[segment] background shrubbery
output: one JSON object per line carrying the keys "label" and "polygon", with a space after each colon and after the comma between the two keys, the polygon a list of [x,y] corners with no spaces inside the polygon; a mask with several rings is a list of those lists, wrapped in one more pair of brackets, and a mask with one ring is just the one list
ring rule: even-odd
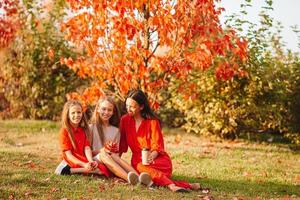
{"label": "background shrubbery", "polygon": [[[267,1],[268,4],[260,14],[261,18],[260,24],[256,24],[246,21],[238,20],[243,17],[234,15],[228,17],[227,25],[232,26],[239,30],[243,30],[242,28],[247,27],[246,36],[249,43],[249,58],[247,62],[243,67],[247,72],[245,77],[236,77],[227,81],[218,81],[213,71],[194,71],[189,77],[189,81],[196,83],[195,94],[200,94],[194,99],[185,99],[184,95],[173,92],[175,88],[185,83],[175,78],[170,88],[163,93],[162,97],[166,102],[161,111],[161,115],[165,121],[172,121],[170,125],[175,126],[182,125],[187,131],[199,134],[209,134],[216,135],[222,138],[234,138],[239,136],[244,133],[248,133],[249,138],[253,133],[271,133],[283,135],[296,143],[300,143],[299,112],[300,106],[300,62],[298,53],[286,52],[284,46],[281,41],[280,33],[282,26],[273,27],[273,19],[269,17],[268,10],[272,10],[271,1]],[[247,14],[246,10],[242,10],[241,14]],[[172,120],[167,119],[172,116]]]}
{"label": "background shrubbery", "polygon": [[[237,138],[246,132],[250,138],[254,133],[269,133],[282,135],[299,144],[300,140],[300,83],[300,67],[299,54],[287,51],[281,40],[280,34],[282,27],[274,24],[273,19],[269,17],[268,13],[272,8],[272,1],[268,0],[260,15],[261,19],[260,24],[239,20],[243,17],[235,15],[227,17],[227,25],[241,31],[249,43],[249,60],[240,67],[247,72],[226,81],[217,80],[214,71],[210,70],[203,71],[195,70],[189,75],[188,82],[194,82],[197,86],[192,89],[196,95],[191,98],[187,99],[183,93],[175,92],[178,87],[184,85],[184,81],[173,77],[171,85],[160,93],[161,106],[159,112],[165,125],[173,127],[184,127],[187,131],[203,135],[215,135],[222,138]],[[24,5],[20,8],[19,17],[21,21],[21,27],[15,40],[5,52],[5,61],[0,72],[0,109],[2,118],[54,119],[59,116],[67,93],[76,90],[87,82],[78,78],[75,73],[65,66],[60,64],[59,59],[63,57],[76,57],[79,53],[75,52],[59,31],[59,24],[64,16],[64,1],[56,1],[55,6],[45,10],[45,5],[37,4],[33,1],[23,1]],[[249,2],[241,7],[240,15],[246,15]]]}
{"label": "background shrubbery", "polygon": [[64,15],[64,1],[57,1],[53,8],[37,1],[23,1],[24,4],[20,5],[19,12],[20,28],[14,41],[5,51],[5,59],[0,72],[0,97],[1,111],[0,116],[3,118],[20,118],[43,119],[55,119],[60,113],[65,100],[65,95],[69,92],[73,91],[83,83],[71,69],[59,63],[60,57],[68,57],[76,55],[70,46],[69,47],[59,29],[59,23],[62,19]]}

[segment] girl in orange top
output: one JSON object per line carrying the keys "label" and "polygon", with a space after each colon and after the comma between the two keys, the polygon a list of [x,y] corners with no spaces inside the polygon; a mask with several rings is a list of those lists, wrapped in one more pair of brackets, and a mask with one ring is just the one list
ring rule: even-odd
{"label": "girl in orange top", "polygon": [[62,152],[63,160],[64,160],[57,169],[62,166],[62,172],[59,174],[82,173],[87,173],[104,174],[105,176],[109,176],[109,172],[103,164],[99,164],[95,161],[93,161],[91,147],[90,149],[89,135],[89,131],[87,122],[83,112],[82,106],[79,102],[74,100],[69,100],[64,106],[62,114],[62,127],[60,133],[59,140]]}
{"label": "girl in orange top", "polygon": [[[187,192],[187,189],[192,189],[196,190],[201,188],[198,183],[190,183],[182,181],[177,181],[171,180],[172,170],[172,163],[170,158],[164,148],[164,144],[162,132],[159,118],[154,114],[149,105],[146,95],[140,90],[131,90],[127,96],[126,101],[126,108],[128,113],[121,118],[120,125],[121,140],[119,149],[121,153],[127,152],[128,146],[129,146],[132,152],[132,157],[131,162],[133,167],[139,172],[145,172],[149,173],[155,185],[162,186],[167,186],[172,192]],[[141,153],[143,148],[151,149],[148,158],[149,165],[143,165],[142,162]]]}

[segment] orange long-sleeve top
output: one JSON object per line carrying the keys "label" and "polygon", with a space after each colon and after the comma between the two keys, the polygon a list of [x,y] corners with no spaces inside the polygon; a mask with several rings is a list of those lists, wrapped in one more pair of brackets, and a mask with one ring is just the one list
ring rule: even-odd
{"label": "orange long-sleeve top", "polygon": [[[133,117],[127,114],[121,118],[120,125],[120,130],[121,136],[119,148],[120,153],[124,153],[127,152],[129,146],[132,152],[131,165],[139,172],[145,172],[149,173],[155,185],[164,186],[174,184],[180,187],[191,188],[191,184],[187,182],[178,180],[176,181],[170,179],[172,175],[172,164],[171,160],[169,156],[166,152],[164,148],[164,142],[162,132],[159,121],[155,119],[143,119],[139,127],[136,131],[135,121]],[[141,152],[143,148],[147,148],[151,151],[157,151],[159,154],[150,165],[142,165]]]}
{"label": "orange long-sleeve top", "polygon": [[63,159],[68,163],[70,167],[75,168],[81,167],[79,166],[78,166],[74,163],[70,161],[67,157],[65,153],[66,151],[70,150],[75,157],[80,160],[84,162],[88,162],[88,161],[85,155],[85,151],[84,151],[86,146],[90,146],[90,142],[89,142],[83,129],[79,127],[76,129],[72,127],[72,131],[73,131],[76,148],[74,148],[69,137],[67,130],[64,128],[61,129],[59,135],[59,140]]}
{"label": "orange long-sleeve top", "polygon": [[132,152],[132,156],[131,163],[134,168],[136,168],[137,164],[141,162],[141,152],[143,148],[147,148],[151,151],[158,150],[159,155],[168,159],[170,158],[165,151],[163,137],[159,121],[155,119],[143,119],[137,131],[135,125],[135,121],[133,117],[127,114],[121,118],[120,125],[121,140],[120,141],[119,151],[122,153],[127,152],[128,146],[129,146]]}

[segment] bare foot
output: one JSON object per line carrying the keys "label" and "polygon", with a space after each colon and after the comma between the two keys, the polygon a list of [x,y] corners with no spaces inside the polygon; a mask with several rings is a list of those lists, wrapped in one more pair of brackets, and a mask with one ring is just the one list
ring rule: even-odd
{"label": "bare foot", "polygon": [[200,190],[201,188],[200,184],[198,183],[191,183],[191,189],[194,190]]}
{"label": "bare foot", "polygon": [[187,192],[189,191],[184,188],[180,187],[179,187],[174,184],[170,184],[169,186],[168,184],[168,188],[173,192]]}
{"label": "bare foot", "polygon": [[96,168],[96,169],[89,172],[90,173],[94,174],[103,175],[103,173],[98,169],[100,168]]}

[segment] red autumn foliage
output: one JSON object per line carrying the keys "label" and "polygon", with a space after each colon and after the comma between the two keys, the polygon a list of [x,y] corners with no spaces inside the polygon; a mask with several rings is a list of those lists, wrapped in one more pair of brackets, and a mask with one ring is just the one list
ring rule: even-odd
{"label": "red autumn foliage", "polygon": [[15,36],[16,31],[18,26],[18,23],[16,19],[15,20],[15,16],[17,12],[18,1],[16,0],[5,0],[0,2],[0,11],[0,49],[5,47],[8,46]]}
{"label": "red autumn foliage", "polygon": [[[216,9],[213,0],[175,1],[144,0],[130,1],[117,0],[113,1],[85,1],[67,0],[74,14],[62,24],[62,29],[66,34],[66,38],[77,46],[86,49],[87,56],[73,60],[63,59],[64,63],[77,72],[80,77],[90,78],[93,82],[84,95],[87,101],[94,101],[96,95],[101,95],[110,91],[117,95],[121,100],[131,88],[141,88],[147,92],[153,104],[158,105],[155,97],[160,89],[168,86],[171,77],[187,80],[188,75],[192,70],[199,69],[203,70],[216,66],[215,72],[218,79],[227,80],[236,75],[245,75],[237,66],[247,58],[247,42],[237,36],[235,30],[223,30],[219,21],[219,16],[223,9]],[[187,88],[184,92],[188,98],[194,98],[198,95],[193,93],[194,84],[187,81]]]}

